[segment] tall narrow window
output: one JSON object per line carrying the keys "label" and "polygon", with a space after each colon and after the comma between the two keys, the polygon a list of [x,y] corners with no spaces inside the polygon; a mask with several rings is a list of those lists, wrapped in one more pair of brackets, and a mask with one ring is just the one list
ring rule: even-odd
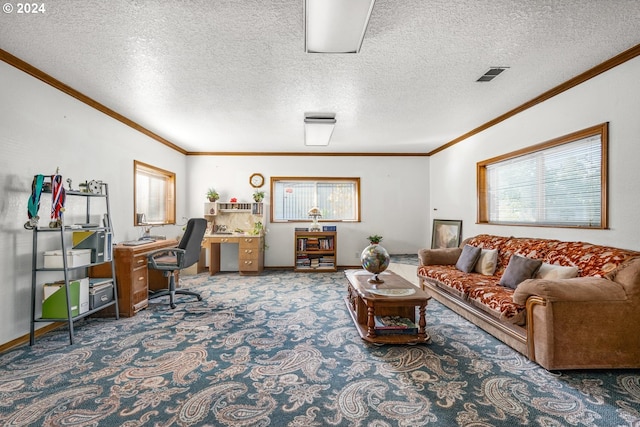
{"label": "tall narrow window", "polygon": [[606,169],[608,127],[606,123],[522,150],[478,163],[478,193],[479,207],[478,218],[480,223],[533,225],[553,227],[571,227],[603,229],[607,227],[607,209],[606,202],[607,176]]}
{"label": "tall narrow window", "polygon": [[175,202],[175,174],[171,172],[134,160],[134,225],[153,224],[175,224],[176,213]]}
{"label": "tall narrow window", "polygon": [[308,211],[313,207],[318,207],[322,214],[320,221],[360,221],[359,178],[307,178],[285,177],[271,177],[271,222],[304,221],[309,221]]}

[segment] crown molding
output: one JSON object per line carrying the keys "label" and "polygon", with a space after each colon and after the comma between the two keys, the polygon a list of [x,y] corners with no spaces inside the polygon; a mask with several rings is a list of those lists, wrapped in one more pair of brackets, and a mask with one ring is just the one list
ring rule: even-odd
{"label": "crown molding", "polygon": [[311,152],[190,152],[158,135],[120,114],[76,90],[24,61],[5,51],[0,48],[0,59],[10,65],[67,94],[143,134],[187,156],[333,156],[390,157],[413,156],[428,157],[436,154],[524,111],[597,76],[640,55],[640,43],[606,61],[549,90],[527,102],[464,134],[427,153],[367,153]]}
{"label": "crown molding", "polygon": [[433,155],[448,148],[495,125],[553,97],[585,82],[640,55],[640,44],[631,48],[596,66],[553,88],[547,91],[527,102],[466,133],[451,141],[429,152],[429,156]]}
{"label": "crown molding", "polygon": [[187,152],[186,155],[191,156],[284,156],[311,156],[315,157],[322,156],[345,157],[359,156],[362,157],[428,157],[429,153],[420,153],[416,152],[408,153],[396,153],[358,152]]}
{"label": "crown molding", "polygon": [[154,133],[135,122],[76,90],[64,83],[22,60],[5,51],[0,48],[0,59],[10,65],[55,88],[118,121],[151,138],[183,154],[186,154],[186,150]]}

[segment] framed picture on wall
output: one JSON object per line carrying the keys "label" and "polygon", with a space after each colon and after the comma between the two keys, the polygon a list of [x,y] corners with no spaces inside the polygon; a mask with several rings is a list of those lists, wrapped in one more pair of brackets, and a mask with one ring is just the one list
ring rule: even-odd
{"label": "framed picture on wall", "polygon": [[431,249],[440,248],[449,248],[458,247],[461,242],[462,220],[445,220],[435,219],[433,223]]}

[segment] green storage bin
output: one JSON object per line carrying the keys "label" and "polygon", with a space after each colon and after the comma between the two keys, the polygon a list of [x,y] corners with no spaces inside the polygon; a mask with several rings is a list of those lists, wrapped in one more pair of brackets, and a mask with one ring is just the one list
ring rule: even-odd
{"label": "green storage bin", "polygon": [[[45,298],[42,304],[42,318],[61,319],[67,319],[68,315],[67,312],[66,291],[64,283],[56,282],[43,285]],[[80,282],[76,280],[69,283],[70,295],[71,313],[73,317],[78,316],[80,312]]]}

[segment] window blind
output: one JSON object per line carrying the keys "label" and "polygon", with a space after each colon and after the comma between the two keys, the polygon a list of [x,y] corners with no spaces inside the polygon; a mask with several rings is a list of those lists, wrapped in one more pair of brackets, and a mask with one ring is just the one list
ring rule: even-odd
{"label": "window blind", "polygon": [[490,223],[526,223],[557,226],[601,227],[602,215],[602,142],[601,135],[595,135],[495,163],[486,166],[487,199]]}
{"label": "window blind", "polygon": [[291,179],[287,180],[275,180],[272,198],[274,221],[305,221],[309,220],[308,211],[313,207],[318,207],[322,214],[321,220],[330,221],[353,221],[359,219],[358,202],[359,181],[346,179],[339,180],[321,179],[314,180],[304,179],[298,180]]}

